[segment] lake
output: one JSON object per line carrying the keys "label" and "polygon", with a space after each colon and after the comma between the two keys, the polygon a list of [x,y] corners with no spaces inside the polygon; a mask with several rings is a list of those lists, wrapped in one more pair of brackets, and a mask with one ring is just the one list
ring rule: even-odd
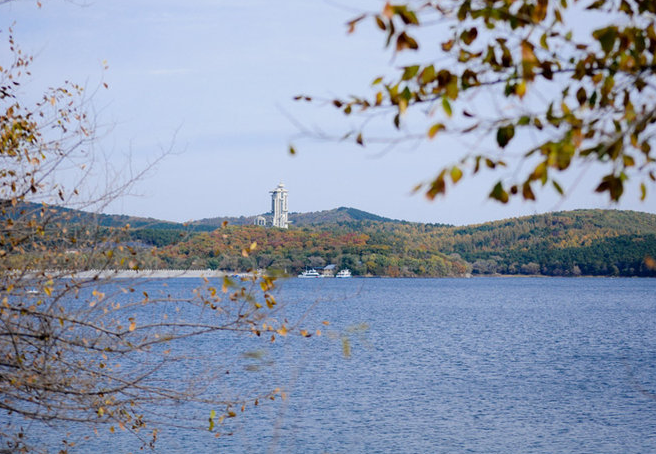
{"label": "lake", "polygon": [[[227,347],[239,354],[257,349],[263,357],[236,363],[218,389],[239,393],[240,388],[280,386],[289,394],[284,402],[270,402],[248,410],[219,429],[234,434],[216,439],[205,432],[162,431],[157,450],[167,453],[206,452],[403,453],[510,453],[576,452],[581,453],[633,453],[656,452],[656,279],[591,278],[355,279],[291,279],[280,281],[276,297],[286,305],[282,316],[294,321],[311,308],[301,325],[324,332],[305,340],[290,336],[273,344],[250,338],[219,335],[195,339],[191,349],[215,356],[218,365]],[[80,444],[76,453],[102,449],[111,441],[116,452],[136,451],[134,440],[124,434]],[[191,279],[166,280],[168,293],[187,292],[199,282]],[[151,294],[161,286],[161,280],[143,284]],[[181,418],[186,414],[183,406],[177,410]]]}

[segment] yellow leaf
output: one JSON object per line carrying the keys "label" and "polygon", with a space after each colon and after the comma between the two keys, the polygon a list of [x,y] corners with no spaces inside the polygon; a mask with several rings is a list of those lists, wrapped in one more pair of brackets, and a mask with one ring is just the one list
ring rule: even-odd
{"label": "yellow leaf", "polygon": [[255,242],[252,242],[250,246],[250,250],[253,251],[257,248],[257,242],[253,241]]}
{"label": "yellow leaf", "polygon": [[105,294],[96,290],[95,289],[92,293],[93,296],[96,297],[100,300],[102,300],[105,296]]}
{"label": "yellow leaf", "polygon": [[450,175],[452,180],[454,184],[458,182],[462,177],[463,173],[458,167],[454,166],[451,170]]}
{"label": "yellow leaf", "polygon": [[441,123],[437,123],[432,126],[431,127],[428,132],[428,136],[431,140],[432,139],[436,136],[438,132],[445,129],[445,125]]}
{"label": "yellow leaf", "polygon": [[129,326],[129,331],[131,332],[135,330],[136,328],[136,321],[134,319],[130,319],[131,321],[130,325]]}
{"label": "yellow leaf", "polygon": [[517,95],[521,99],[525,96],[527,87],[526,81],[524,80],[519,84],[518,84],[515,91]]}

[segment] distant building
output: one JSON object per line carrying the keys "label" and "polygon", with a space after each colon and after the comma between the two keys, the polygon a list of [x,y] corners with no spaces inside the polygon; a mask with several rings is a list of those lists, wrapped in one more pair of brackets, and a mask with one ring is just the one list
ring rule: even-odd
{"label": "distant building", "polygon": [[266,226],[266,219],[265,217],[260,215],[255,218],[254,224],[258,226]]}
{"label": "distant building", "polygon": [[272,205],[271,212],[273,216],[272,223],[273,227],[288,228],[288,191],[284,188],[284,184],[280,183],[274,190],[270,192],[272,196]]}
{"label": "distant building", "polygon": [[334,264],[330,264],[326,266],[325,266],[322,271],[322,274],[327,277],[332,277],[335,275],[336,269],[336,265]]}

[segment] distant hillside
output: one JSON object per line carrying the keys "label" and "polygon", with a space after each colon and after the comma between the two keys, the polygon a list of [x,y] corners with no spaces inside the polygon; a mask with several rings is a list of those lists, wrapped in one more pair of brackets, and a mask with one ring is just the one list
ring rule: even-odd
{"label": "distant hillside", "polygon": [[306,226],[322,224],[334,224],[364,221],[387,222],[401,222],[380,216],[354,208],[344,207],[340,207],[335,209],[315,212],[303,213],[290,213],[289,217],[293,226]]}
{"label": "distant hillside", "polygon": [[[322,224],[332,224],[365,221],[390,222],[399,222],[392,219],[383,217],[377,215],[353,208],[345,207],[340,207],[335,209],[315,212],[303,213],[292,212],[288,216],[292,226],[306,226]],[[230,225],[253,225],[256,216],[243,216],[239,217],[225,217],[207,218],[192,222],[193,225],[213,226],[220,227],[225,221]],[[270,214],[261,214],[270,220]]]}
{"label": "distant hillside", "polygon": [[440,235],[436,240],[442,250],[459,254],[473,265],[474,273],[486,274],[497,272],[505,274],[586,275],[656,275],[654,270],[645,269],[645,257],[656,258],[656,215],[641,212],[613,210],[577,210],[573,211],[550,213],[492,222],[473,226],[453,228],[450,235]]}
{"label": "distant hillside", "polygon": [[[182,268],[208,268],[232,271],[244,271],[257,268],[274,269],[296,274],[308,267],[321,268],[329,264],[335,264],[337,269],[349,268],[354,275],[423,277],[436,276],[464,276],[470,268],[461,257],[449,256],[434,248],[409,246],[390,234],[369,235],[351,227],[337,226],[331,230],[313,227],[283,229],[254,226],[230,226],[208,233],[199,233],[180,243],[163,248],[159,253],[165,267]],[[362,221],[371,226],[376,224],[372,221]]]}
{"label": "distant hillside", "polygon": [[204,218],[199,220],[193,221],[189,224],[196,226],[206,226],[216,228],[220,227],[226,222],[230,225],[237,226],[250,225],[254,225],[254,221],[257,215],[251,216],[230,217],[226,216],[224,217]]}
{"label": "distant hillside", "polygon": [[[582,210],[542,214],[467,226],[454,226],[416,223],[393,220],[352,208],[345,207],[312,213],[291,213],[293,223],[288,230],[253,226],[253,217],[203,219],[190,225],[137,217],[93,214],[59,207],[47,207],[48,213],[56,213],[58,223],[100,226],[98,240],[129,223],[131,227],[119,236],[138,249],[150,267],[171,268],[207,268],[244,271],[250,268],[276,268],[295,273],[309,266],[319,267],[330,263],[349,268],[357,275],[400,276],[451,276],[471,273],[475,275],[538,275],[561,276],[595,275],[604,276],[656,276],[656,215],[640,212],[612,210]],[[8,210],[5,216],[21,210],[40,215],[41,205],[26,204]],[[244,255],[254,242],[256,250]]]}
{"label": "distant hillside", "polygon": [[[353,220],[354,212],[339,209],[309,214],[308,222],[286,230],[247,226],[230,226],[221,233],[199,234],[163,251],[167,263],[179,266],[204,266],[223,269],[245,269],[253,267],[272,267],[297,272],[308,266],[320,266],[331,263],[352,269],[355,275],[415,276],[436,276],[459,275],[468,271],[476,275],[510,274],[564,276],[592,275],[643,276],[656,276],[656,215],[637,212],[609,210],[584,210],[544,214],[462,227],[383,220]],[[255,241],[257,249],[246,257],[241,253]],[[345,219],[330,223],[324,219]]]}
{"label": "distant hillside", "polygon": [[[95,213],[53,205],[47,205],[46,212],[49,216],[56,218],[58,222],[64,222],[70,224],[81,224],[108,227],[114,227],[118,228],[123,227],[129,224],[133,228],[150,228],[166,230],[171,229],[186,229],[184,224],[151,218]],[[39,203],[23,202],[14,207],[7,208],[7,216],[11,216],[39,214],[44,209],[44,205]]]}

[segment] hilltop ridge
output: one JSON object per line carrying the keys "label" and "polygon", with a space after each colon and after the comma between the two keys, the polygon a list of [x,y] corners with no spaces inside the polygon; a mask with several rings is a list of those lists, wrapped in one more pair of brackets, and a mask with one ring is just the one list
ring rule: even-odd
{"label": "hilltop ridge", "polygon": [[[469,226],[452,226],[377,219],[343,208],[306,215],[307,224],[293,225],[287,230],[246,225],[229,225],[220,231],[199,234],[177,244],[170,244],[162,251],[168,263],[222,269],[273,268],[295,273],[308,266],[319,267],[331,263],[351,269],[356,275],[397,276],[417,277],[473,275],[624,276],[656,276],[656,215],[642,212],[611,210],[581,210],[533,215]],[[253,243],[257,249],[244,255]]]}
{"label": "hilltop ridge", "polygon": [[[59,216],[58,225],[95,225],[100,227],[99,242],[105,237],[119,237],[130,245],[133,256],[141,260],[141,266],[156,269],[216,269],[230,271],[267,268],[296,273],[308,266],[317,267],[330,264],[351,269],[355,275],[426,277],[435,276],[487,275],[612,276],[656,276],[656,215],[644,212],[594,209],[556,212],[526,216],[466,226],[431,224],[394,220],[353,208],[344,207],[309,213],[291,213],[292,223],[289,229],[267,228],[253,225],[249,217],[204,219],[186,224],[129,216],[97,215],[59,207],[46,207]],[[4,216],[11,216],[12,210],[43,210],[43,205],[27,204],[6,210]]]}
{"label": "hilltop ridge", "polygon": [[[392,222],[402,222],[397,220],[376,215],[359,209],[348,207],[340,207],[335,209],[304,213],[294,212],[290,212],[288,216],[292,226],[303,226],[323,224],[331,224],[347,222],[367,221]],[[219,227],[225,222],[231,225],[253,225],[257,215],[251,216],[204,218],[191,223],[192,225],[213,226]],[[270,213],[264,213],[260,216],[270,216]]]}

